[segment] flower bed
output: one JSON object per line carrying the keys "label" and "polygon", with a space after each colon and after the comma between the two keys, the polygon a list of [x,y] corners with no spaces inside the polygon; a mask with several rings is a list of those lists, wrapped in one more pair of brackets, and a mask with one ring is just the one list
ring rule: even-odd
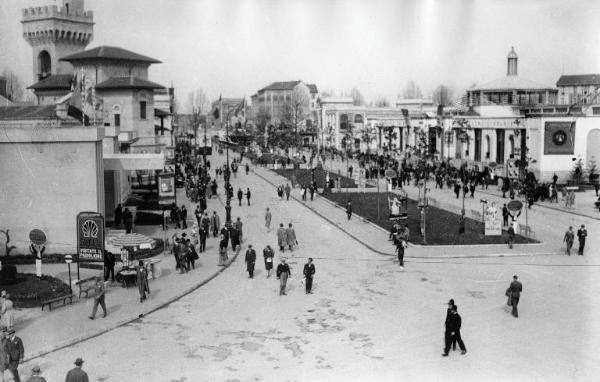
{"label": "flower bed", "polygon": [[[430,206],[427,211],[426,221],[427,225],[426,229],[427,245],[466,245],[489,244],[506,244],[507,233],[500,236],[484,236],[484,223],[465,217],[465,233],[459,235],[460,215],[446,210]],[[389,213],[387,193],[333,193],[324,196],[345,208],[348,199],[352,201],[353,212],[389,231],[393,224],[389,219]],[[410,232],[409,241],[418,244],[422,244],[423,238],[420,234],[421,215],[416,201],[408,199],[408,218],[399,222],[403,225],[408,224]],[[538,242],[516,234],[515,243],[536,243]],[[377,216],[377,198],[379,198],[380,217]],[[339,214],[346,214],[342,210]]]}
{"label": "flower bed", "polygon": [[41,306],[42,302],[45,300],[64,295],[69,294],[70,290],[68,285],[55,277],[44,275],[39,279],[35,274],[23,273],[17,274],[17,283],[10,285],[1,285],[2,290],[6,290],[11,296],[15,308],[31,308]]}

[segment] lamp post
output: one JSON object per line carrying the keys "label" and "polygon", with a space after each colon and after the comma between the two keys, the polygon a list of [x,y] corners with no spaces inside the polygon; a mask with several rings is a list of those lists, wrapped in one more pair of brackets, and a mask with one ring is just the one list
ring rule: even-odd
{"label": "lamp post", "polygon": [[225,225],[227,228],[231,227],[231,197],[229,189],[230,187],[230,175],[229,152],[229,124],[227,121],[226,126],[226,170],[224,175],[226,195],[226,204],[225,208],[226,212],[226,220]]}

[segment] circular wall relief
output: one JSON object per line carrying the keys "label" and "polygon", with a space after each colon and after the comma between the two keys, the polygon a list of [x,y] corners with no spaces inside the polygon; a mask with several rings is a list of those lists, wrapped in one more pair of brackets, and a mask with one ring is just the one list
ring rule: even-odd
{"label": "circular wall relief", "polygon": [[560,146],[566,143],[567,139],[567,135],[566,134],[563,130],[559,130],[554,133],[552,137],[553,142],[555,145]]}

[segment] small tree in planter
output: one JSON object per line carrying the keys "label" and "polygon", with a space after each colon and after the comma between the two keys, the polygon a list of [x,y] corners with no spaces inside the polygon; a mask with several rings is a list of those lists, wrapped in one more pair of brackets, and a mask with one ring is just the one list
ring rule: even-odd
{"label": "small tree in planter", "polygon": [[600,174],[599,175],[598,170],[596,162],[595,157],[593,157],[589,160],[588,164],[587,169],[589,176],[589,180],[590,184],[594,184],[598,183]]}
{"label": "small tree in planter", "polygon": [[579,158],[575,162],[573,166],[573,169],[571,173],[571,179],[574,185],[578,185],[581,184],[581,180],[583,179],[583,159]]}

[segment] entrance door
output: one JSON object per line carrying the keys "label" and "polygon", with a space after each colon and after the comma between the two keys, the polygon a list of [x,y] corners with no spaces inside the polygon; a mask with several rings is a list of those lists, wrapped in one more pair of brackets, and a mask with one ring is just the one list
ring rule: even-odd
{"label": "entrance door", "polygon": [[482,141],[481,143],[482,137],[482,133],[481,129],[476,129],[474,130],[475,134],[475,143],[474,160],[477,161],[481,161],[481,147]]}

